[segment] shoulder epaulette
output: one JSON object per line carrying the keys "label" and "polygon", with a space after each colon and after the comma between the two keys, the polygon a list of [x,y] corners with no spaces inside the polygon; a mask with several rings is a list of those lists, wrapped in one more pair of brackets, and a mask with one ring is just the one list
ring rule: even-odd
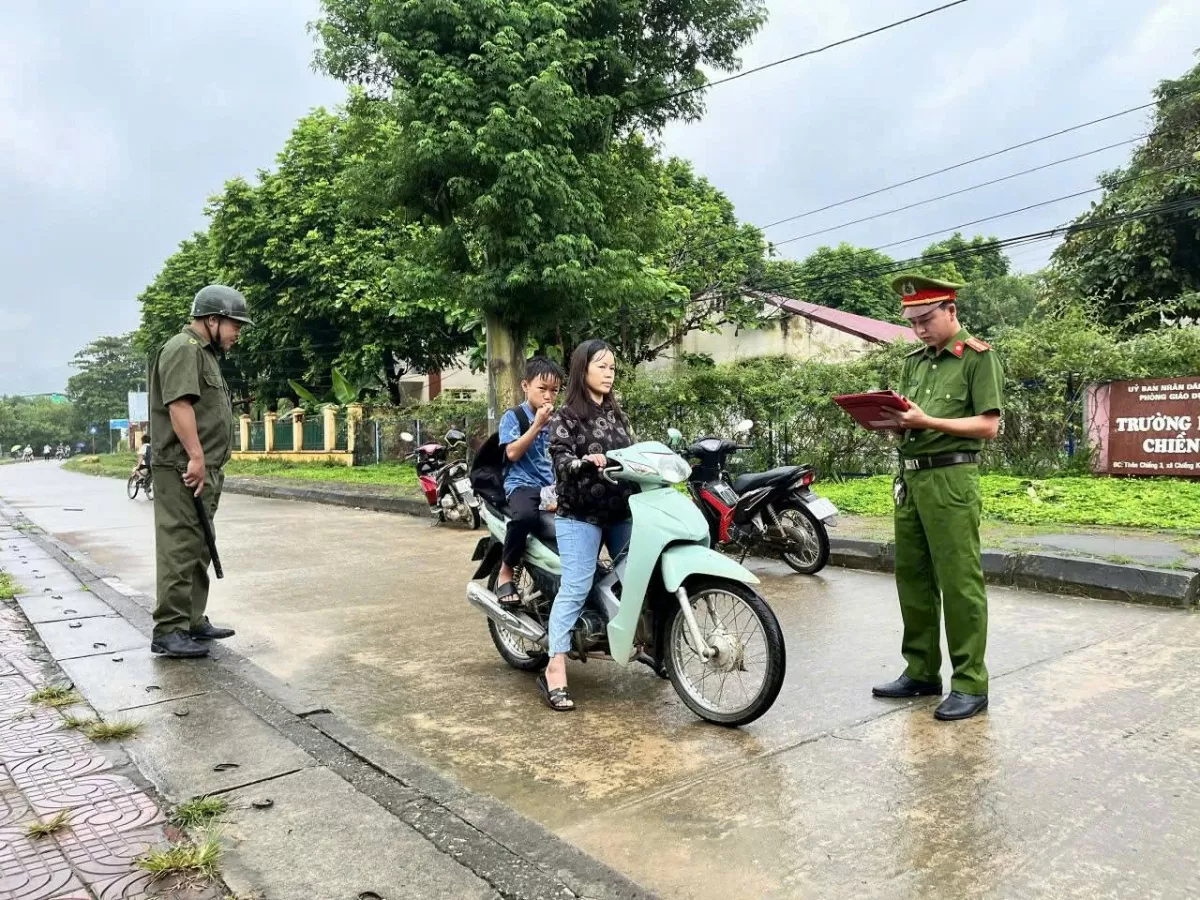
{"label": "shoulder epaulette", "polygon": [[906,353],[906,357],[910,357],[919,355],[925,353],[927,348],[923,344],[914,350],[907,354]]}
{"label": "shoulder epaulette", "polygon": [[987,343],[976,337],[971,337],[966,341],[966,345],[977,352],[985,352],[990,350],[991,346]]}

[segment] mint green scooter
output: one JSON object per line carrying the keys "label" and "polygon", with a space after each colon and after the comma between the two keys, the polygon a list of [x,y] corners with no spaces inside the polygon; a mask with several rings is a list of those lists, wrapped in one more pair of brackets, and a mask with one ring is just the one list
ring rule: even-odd
{"label": "mint green scooter", "polygon": [[[645,442],[610,453],[603,478],[635,483],[640,491],[631,497],[632,536],[628,550],[610,564],[598,563],[593,589],[572,634],[572,658],[642,662],[670,681],[685,704],[704,720],[732,727],[750,723],[770,709],[783,683],[786,665],[784,640],[778,621],[764,598],[752,586],[759,580],[741,565],[711,548],[708,522],[689,497],[672,486],[686,481],[692,468],[662,442]],[[528,540],[524,562],[515,575],[521,603],[519,610],[502,607],[494,594],[507,522],[504,512],[485,503],[482,515],[490,534],[478,543],[472,559],[481,563],[467,589],[467,600],[485,613],[495,647],[508,664],[523,671],[540,671],[547,663],[549,613],[560,583],[561,567],[553,534],[553,514],[545,512],[541,530]]]}

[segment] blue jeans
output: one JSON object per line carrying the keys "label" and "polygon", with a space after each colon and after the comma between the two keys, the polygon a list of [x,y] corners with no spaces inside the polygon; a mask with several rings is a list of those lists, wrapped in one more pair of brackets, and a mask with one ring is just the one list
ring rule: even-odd
{"label": "blue jeans", "polygon": [[562,568],[560,589],[553,603],[549,623],[549,650],[551,654],[568,653],[571,648],[571,632],[579,618],[591,589],[596,570],[600,546],[604,543],[613,559],[628,545],[633,522],[627,521],[603,528],[577,519],[559,517],[555,520],[557,541]]}

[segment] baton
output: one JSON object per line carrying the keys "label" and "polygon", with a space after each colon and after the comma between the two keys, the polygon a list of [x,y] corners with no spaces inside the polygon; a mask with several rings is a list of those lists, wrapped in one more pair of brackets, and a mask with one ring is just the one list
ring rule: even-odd
{"label": "baton", "polygon": [[215,575],[219,579],[223,579],[223,571],[211,524],[200,496],[193,496],[194,505],[203,531],[206,544],[209,551]]}

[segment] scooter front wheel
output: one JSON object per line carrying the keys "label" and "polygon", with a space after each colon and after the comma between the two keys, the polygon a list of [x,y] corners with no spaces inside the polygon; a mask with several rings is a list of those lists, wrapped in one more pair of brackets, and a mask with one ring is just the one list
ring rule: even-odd
{"label": "scooter front wheel", "polygon": [[709,652],[708,658],[696,647],[681,608],[676,601],[665,628],[667,674],[680,697],[691,710],[705,720],[732,728],[747,724],[762,716],[773,704],[783,684],[786,668],[786,653],[782,631],[772,609],[758,593],[743,583],[719,579],[696,579],[687,585],[692,612]]}

